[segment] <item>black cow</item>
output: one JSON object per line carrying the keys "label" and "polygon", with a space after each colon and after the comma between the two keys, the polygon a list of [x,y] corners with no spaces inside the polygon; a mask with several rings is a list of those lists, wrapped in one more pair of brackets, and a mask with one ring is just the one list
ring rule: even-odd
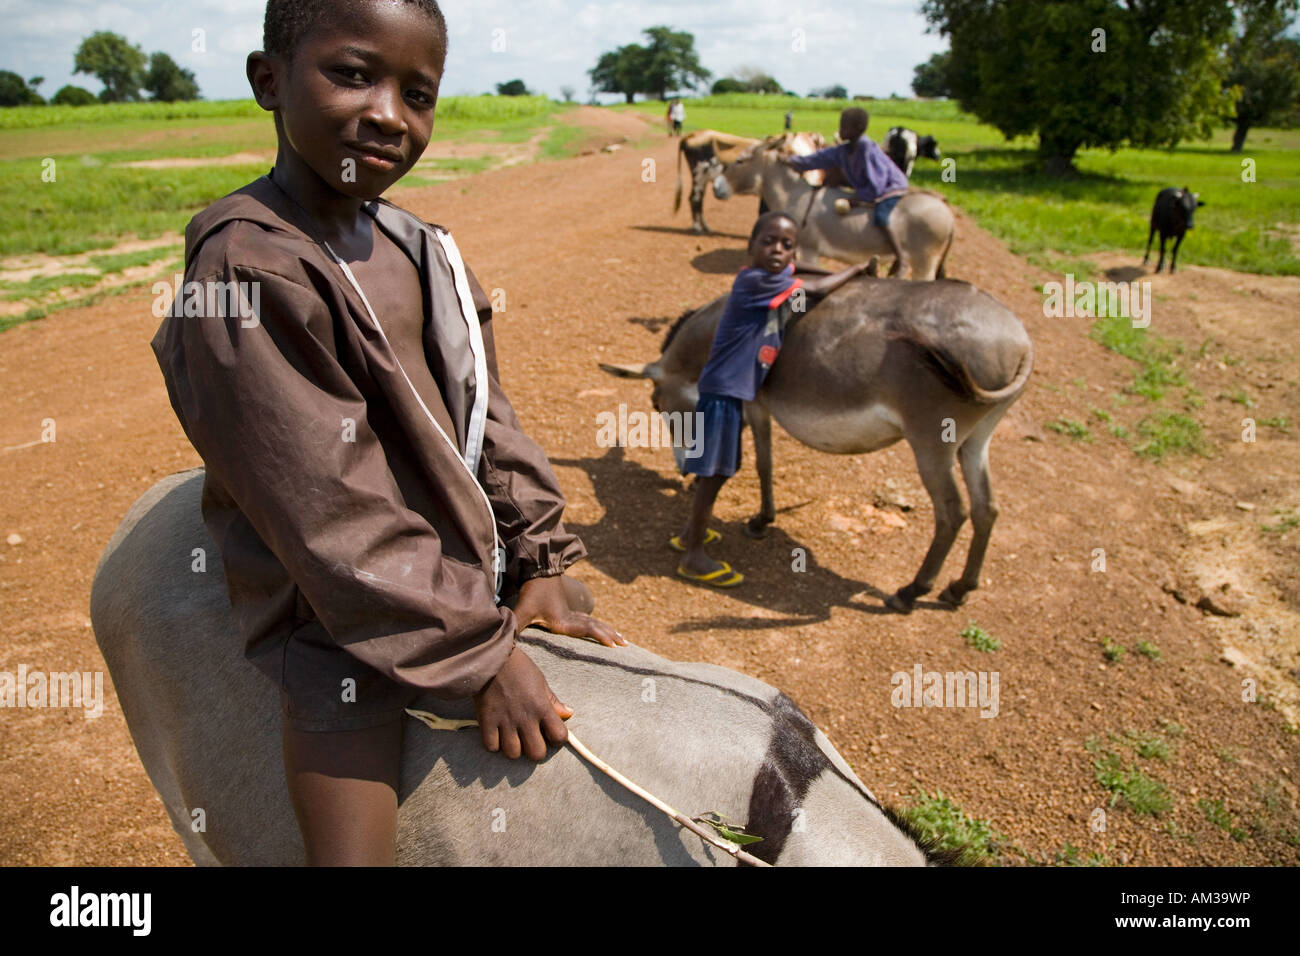
{"label": "black cow", "polygon": [[1173,237],[1175,241],[1172,249],[1170,273],[1176,272],[1176,257],[1186,231],[1193,228],[1195,209],[1206,204],[1197,195],[1186,188],[1169,187],[1159,192],[1154,203],[1150,220],[1150,230],[1143,265],[1148,263],[1152,240],[1157,230],[1160,235],[1160,249],[1156,273],[1162,271],[1167,237]]}
{"label": "black cow", "polygon": [[884,150],[908,179],[911,177],[915,160],[919,157],[929,158],[937,161],[941,159],[941,154],[934,136],[920,136],[914,131],[901,127],[892,127],[885,137]]}

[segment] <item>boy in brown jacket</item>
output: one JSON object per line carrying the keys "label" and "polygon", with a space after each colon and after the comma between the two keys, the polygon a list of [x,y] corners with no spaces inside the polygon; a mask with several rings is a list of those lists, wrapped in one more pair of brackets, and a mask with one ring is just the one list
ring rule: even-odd
{"label": "boy in brown jacket", "polygon": [[611,626],[591,618],[591,592],[563,574],[586,550],[560,523],[564,500],[545,455],[524,433],[499,384],[487,299],[447,232],[377,198],[416,163],[429,140],[446,53],[447,27],[435,0],[269,0],[263,50],[248,56],[247,73],[259,105],[273,112],[280,149],[272,172],[200,212],[186,229],[186,284],[152,343],[181,425],[206,464],[203,517],[223,556],[232,606],[250,660],[281,686],[286,777],[310,864],[392,864],[403,709],[421,692],[454,699],[473,695],[486,749],[538,760],[567,737],[562,719],[572,715],[514,639],[530,623],[615,646],[624,642]]}

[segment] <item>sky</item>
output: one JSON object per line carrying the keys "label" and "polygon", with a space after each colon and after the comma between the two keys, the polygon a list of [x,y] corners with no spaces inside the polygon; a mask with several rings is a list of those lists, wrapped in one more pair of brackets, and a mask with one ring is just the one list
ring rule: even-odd
{"label": "sky", "polygon": [[[522,78],[530,89],[559,99],[562,87],[571,86],[580,101],[590,98],[589,70],[602,52],[642,40],[641,30],[662,24],[694,34],[701,63],[718,78],[748,66],[773,74],[785,88],[804,95],[815,88],[841,84],[852,94],[909,96],[914,66],[947,47],[944,39],[926,31],[917,0],[660,0],[656,2],[560,0],[441,0],[451,39],[442,95],[494,92],[497,83]],[[119,33],[148,53],[162,51],[194,73],[204,99],[247,98],[250,94],[243,72],[246,54],[260,47],[264,0],[40,0],[0,0],[0,67],[28,77],[45,76],[40,92],[48,99],[64,84],[80,85],[96,93],[103,87],[94,76],[72,74],[74,54],[82,39],[99,29]]]}

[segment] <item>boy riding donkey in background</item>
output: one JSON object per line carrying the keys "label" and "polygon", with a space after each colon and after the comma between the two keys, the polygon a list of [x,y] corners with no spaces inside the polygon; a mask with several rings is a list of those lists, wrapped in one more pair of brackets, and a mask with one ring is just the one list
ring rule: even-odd
{"label": "boy riding donkey in background", "polygon": [[701,418],[698,456],[685,458],[684,472],[696,475],[691,511],[683,533],[670,539],[669,546],[683,554],[677,570],[679,577],[725,589],[740,584],[744,578],[727,563],[709,558],[704,545],[720,540],[721,534],[707,527],[718,492],[740,466],[744,402],[753,401],[779,352],[784,330],[777,311],[801,288],[806,296],[826,296],[857,275],[875,271],[876,258],[830,275],[816,269],[817,278],[796,278],[794,260],[799,231],[793,219],[784,212],[774,211],[761,215],[752,230],[748,248],[751,263],[737,275],[712,341],[709,357],[699,379],[696,412]]}
{"label": "boy riding donkey in background", "polygon": [[[860,108],[848,108],[841,113],[839,137],[843,142],[805,156],[781,156],[782,162],[801,173],[813,170],[840,170],[846,185],[856,191],[856,199],[836,200],[836,213],[846,214],[855,206],[873,205],[872,222],[884,232],[895,256],[895,263],[890,275],[902,275],[907,264],[901,246],[889,223],[891,212],[909,188],[908,179],[883,150],[865,135],[869,122],[868,112]],[[827,185],[833,185],[828,178]]]}
{"label": "boy riding donkey in background", "polygon": [[281,687],[284,770],[309,864],[393,864],[404,709],[420,694],[473,699],[486,749],[538,760],[568,736],[563,722],[571,714],[515,639],[530,624],[612,645],[625,643],[610,626],[590,617],[592,594],[563,573],[587,552],[560,521],[565,502],[544,452],[525,434],[499,383],[489,303],[447,231],[377,198],[415,165],[429,141],[447,50],[447,26],[435,0],[269,0],[263,51],[249,54],[246,71],[259,106],[273,112],[279,151],[271,172],[201,211],[186,229],[186,281],[256,288],[257,315],[200,314],[175,306],[152,341],[175,413],[206,466],[202,516],[223,558],[230,600],[249,660]]}

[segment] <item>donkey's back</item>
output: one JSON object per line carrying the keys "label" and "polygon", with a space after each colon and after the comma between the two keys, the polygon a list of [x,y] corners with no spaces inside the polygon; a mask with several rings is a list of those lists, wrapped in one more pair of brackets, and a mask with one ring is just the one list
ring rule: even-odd
{"label": "donkey's back", "polygon": [[[278,696],[272,684],[244,659],[229,605],[220,559],[200,519],[201,469],[166,477],[135,504],[103,553],[92,590],[91,613],[94,630],[142,761],[194,861],[201,863],[297,865],[304,853],[284,781]],[[760,857],[780,864],[921,864],[925,855],[887,816],[828,741],[788,699],[764,683],[713,665],[673,663],[634,646],[614,649],[530,630],[520,637],[556,693],[577,711],[568,726],[600,757],[689,816],[715,810],[765,839],[751,849]],[[523,865],[651,865],[732,864],[730,857],[708,847],[562,747],[538,765],[485,752],[476,730],[433,731],[411,720],[405,729],[397,856],[404,864]],[[472,703],[428,700],[416,705],[448,717],[472,717]],[[207,570],[198,570],[196,549],[203,549]]]}

